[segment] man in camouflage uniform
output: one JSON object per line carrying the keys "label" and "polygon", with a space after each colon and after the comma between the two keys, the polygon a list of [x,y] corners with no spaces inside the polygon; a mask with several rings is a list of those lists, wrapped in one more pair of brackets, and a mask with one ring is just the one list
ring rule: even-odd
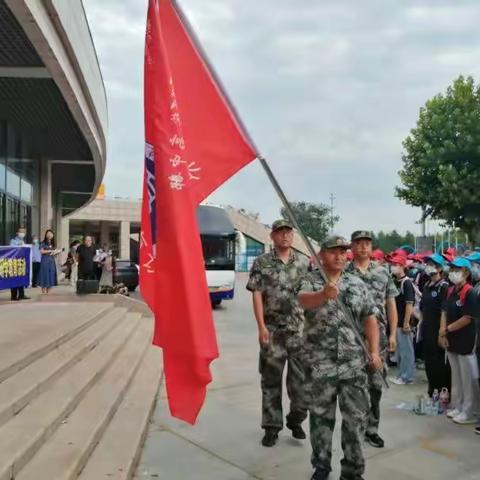
{"label": "man in camouflage uniform", "polygon": [[262,428],[266,431],[261,443],[268,448],[276,444],[278,433],[283,427],[282,398],[282,379],[285,363],[288,361],[287,390],[291,403],[286,425],[291,430],[294,438],[305,440],[306,436],[301,426],[307,415],[303,394],[304,375],[302,361],[302,346],[303,312],[296,299],[295,287],[300,277],[307,272],[308,262],[299,258],[292,249],[293,235],[292,225],[287,220],[278,220],[272,224],[271,236],[274,246],[273,251],[260,256],[253,262],[247,287],[252,293],[254,310],[259,332],[260,351],[259,370],[261,377],[262,401]]}
{"label": "man in camouflage uniform", "polygon": [[311,463],[315,469],[312,480],[326,480],[331,470],[332,438],[335,422],[337,398],[342,416],[342,446],[343,452],[341,480],[361,480],[365,469],[363,446],[366,418],[369,408],[368,389],[365,354],[339,304],[339,300],[345,305],[359,331],[368,341],[372,362],[369,368],[378,369],[382,366],[378,345],[379,336],[374,303],[365,284],[356,277],[343,271],[347,261],[348,242],[343,237],[333,236],[322,244],[320,258],[329,283],[324,281],[317,269],[300,281],[298,299],[305,311],[304,346],[304,359],[306,378],[307,397],[310,415],[310,433],[312,449]]}
{"label": "man in camouflage uniform", "polygon": [[[377,309],[376,314],[380,332],[380,349],[385,371],[387,350],[393,352],[396,348],[396,331],[398,320],[395,298],[399,293],[389,272],[384,266],[370,260],[372,252],[372,235],[366,231],[356,231],[351,235],[353,257],[353,261],[347,265],[345,271],[358,277],[366,283]],[[384,440],[379,436],[378,431],[380,419],[380,402],[382,394],[382,382],[381,377],[368,369],[370,404],[370,409],[368,417],[365,438],[373,447],[384,448]],[[387,339],[387,320],[389,327],[389,335]]]}

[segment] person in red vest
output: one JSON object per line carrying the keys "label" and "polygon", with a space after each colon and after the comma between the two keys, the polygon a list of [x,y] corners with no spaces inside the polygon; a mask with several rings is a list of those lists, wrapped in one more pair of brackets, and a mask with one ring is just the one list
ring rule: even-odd
{"label": "person in red vest", "polygon": [[458,424],[476,424],[475,414],[480,403],[480,390],[478,382],[478,367],[475,354],[475,345],[476,335],[475,329],[476,297],[471,284],[471,274],[472,266],[470,261],[459,256],[450,263],[449,281],[454,285],[449,288],[446,299],[443,304],[439,339],[440,345],[446,349],[452,372],[452,409],[447,412],[447,416]]}

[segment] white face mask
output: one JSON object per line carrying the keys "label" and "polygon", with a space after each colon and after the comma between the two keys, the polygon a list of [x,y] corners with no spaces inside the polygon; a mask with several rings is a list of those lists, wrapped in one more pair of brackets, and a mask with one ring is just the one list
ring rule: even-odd
{"label": "white face mask", "polygon": [[475,281],[478,281],[480,278],[480,266],[477,264],[473,264],[472,269],[472,276]]}
{"label": "white face mask", "polygon": [[17,238],[24,239],[26,234],[22,232],[20,232],[16,235],[19,237]]}
{"label": "white face mask", "polygon": [[454,271],[449,273],[449,279],[455,286],[463,281],[463,273],[460,271]]}
{"label": "white face mask", "polygon": [[400,266],[396,265],[392,265],[391,270],[391,271],[394,275],[401,274],[402,272],[402,268]]}
{"label": "white face mask", "polygon": [[435,275],[437,273],[437,269],[433,266],[431,265],[427,265],[425,268],[425,273],[429,275]]}

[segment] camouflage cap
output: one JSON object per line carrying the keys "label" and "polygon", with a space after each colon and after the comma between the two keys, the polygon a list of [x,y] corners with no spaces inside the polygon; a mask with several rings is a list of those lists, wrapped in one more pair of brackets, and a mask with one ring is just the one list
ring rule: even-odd
{"label": "camouflage cap", "polygon": [[359,230],[352,233],[351,238],[351,240],[352,242],[356,240],[363,239],[373,240],[373,236],[372,236],[371,232],[364,230]]}
{"label": "camouflage cap", "polygon": [[345,238],[337,235],[329,237],[321,244],[321,249],[329,249],[338,248],[349,249],[351,245],[350,244]]}
{"label": "camouflage cap", "polygon": [[289,220],[284,219],[281,219],[274,221],[272,225],[272,232],[282,228],[288,228],[293,229],[293,226]]}

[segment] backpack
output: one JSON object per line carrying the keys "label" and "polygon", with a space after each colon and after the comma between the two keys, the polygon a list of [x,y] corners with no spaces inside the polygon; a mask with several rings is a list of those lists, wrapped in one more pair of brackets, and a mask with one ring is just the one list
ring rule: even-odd
{"label": "backpack", "polygon": [[420,309],[420,304],[422,297],[422,293],[416,284],[408,276],[402,279],[400,286],[400,292],[404,295],[404,285],[406,281],[411,282],[415,294],[415,298],[413,307],[412,316],[418,321],[420,321],[422,317]]}

